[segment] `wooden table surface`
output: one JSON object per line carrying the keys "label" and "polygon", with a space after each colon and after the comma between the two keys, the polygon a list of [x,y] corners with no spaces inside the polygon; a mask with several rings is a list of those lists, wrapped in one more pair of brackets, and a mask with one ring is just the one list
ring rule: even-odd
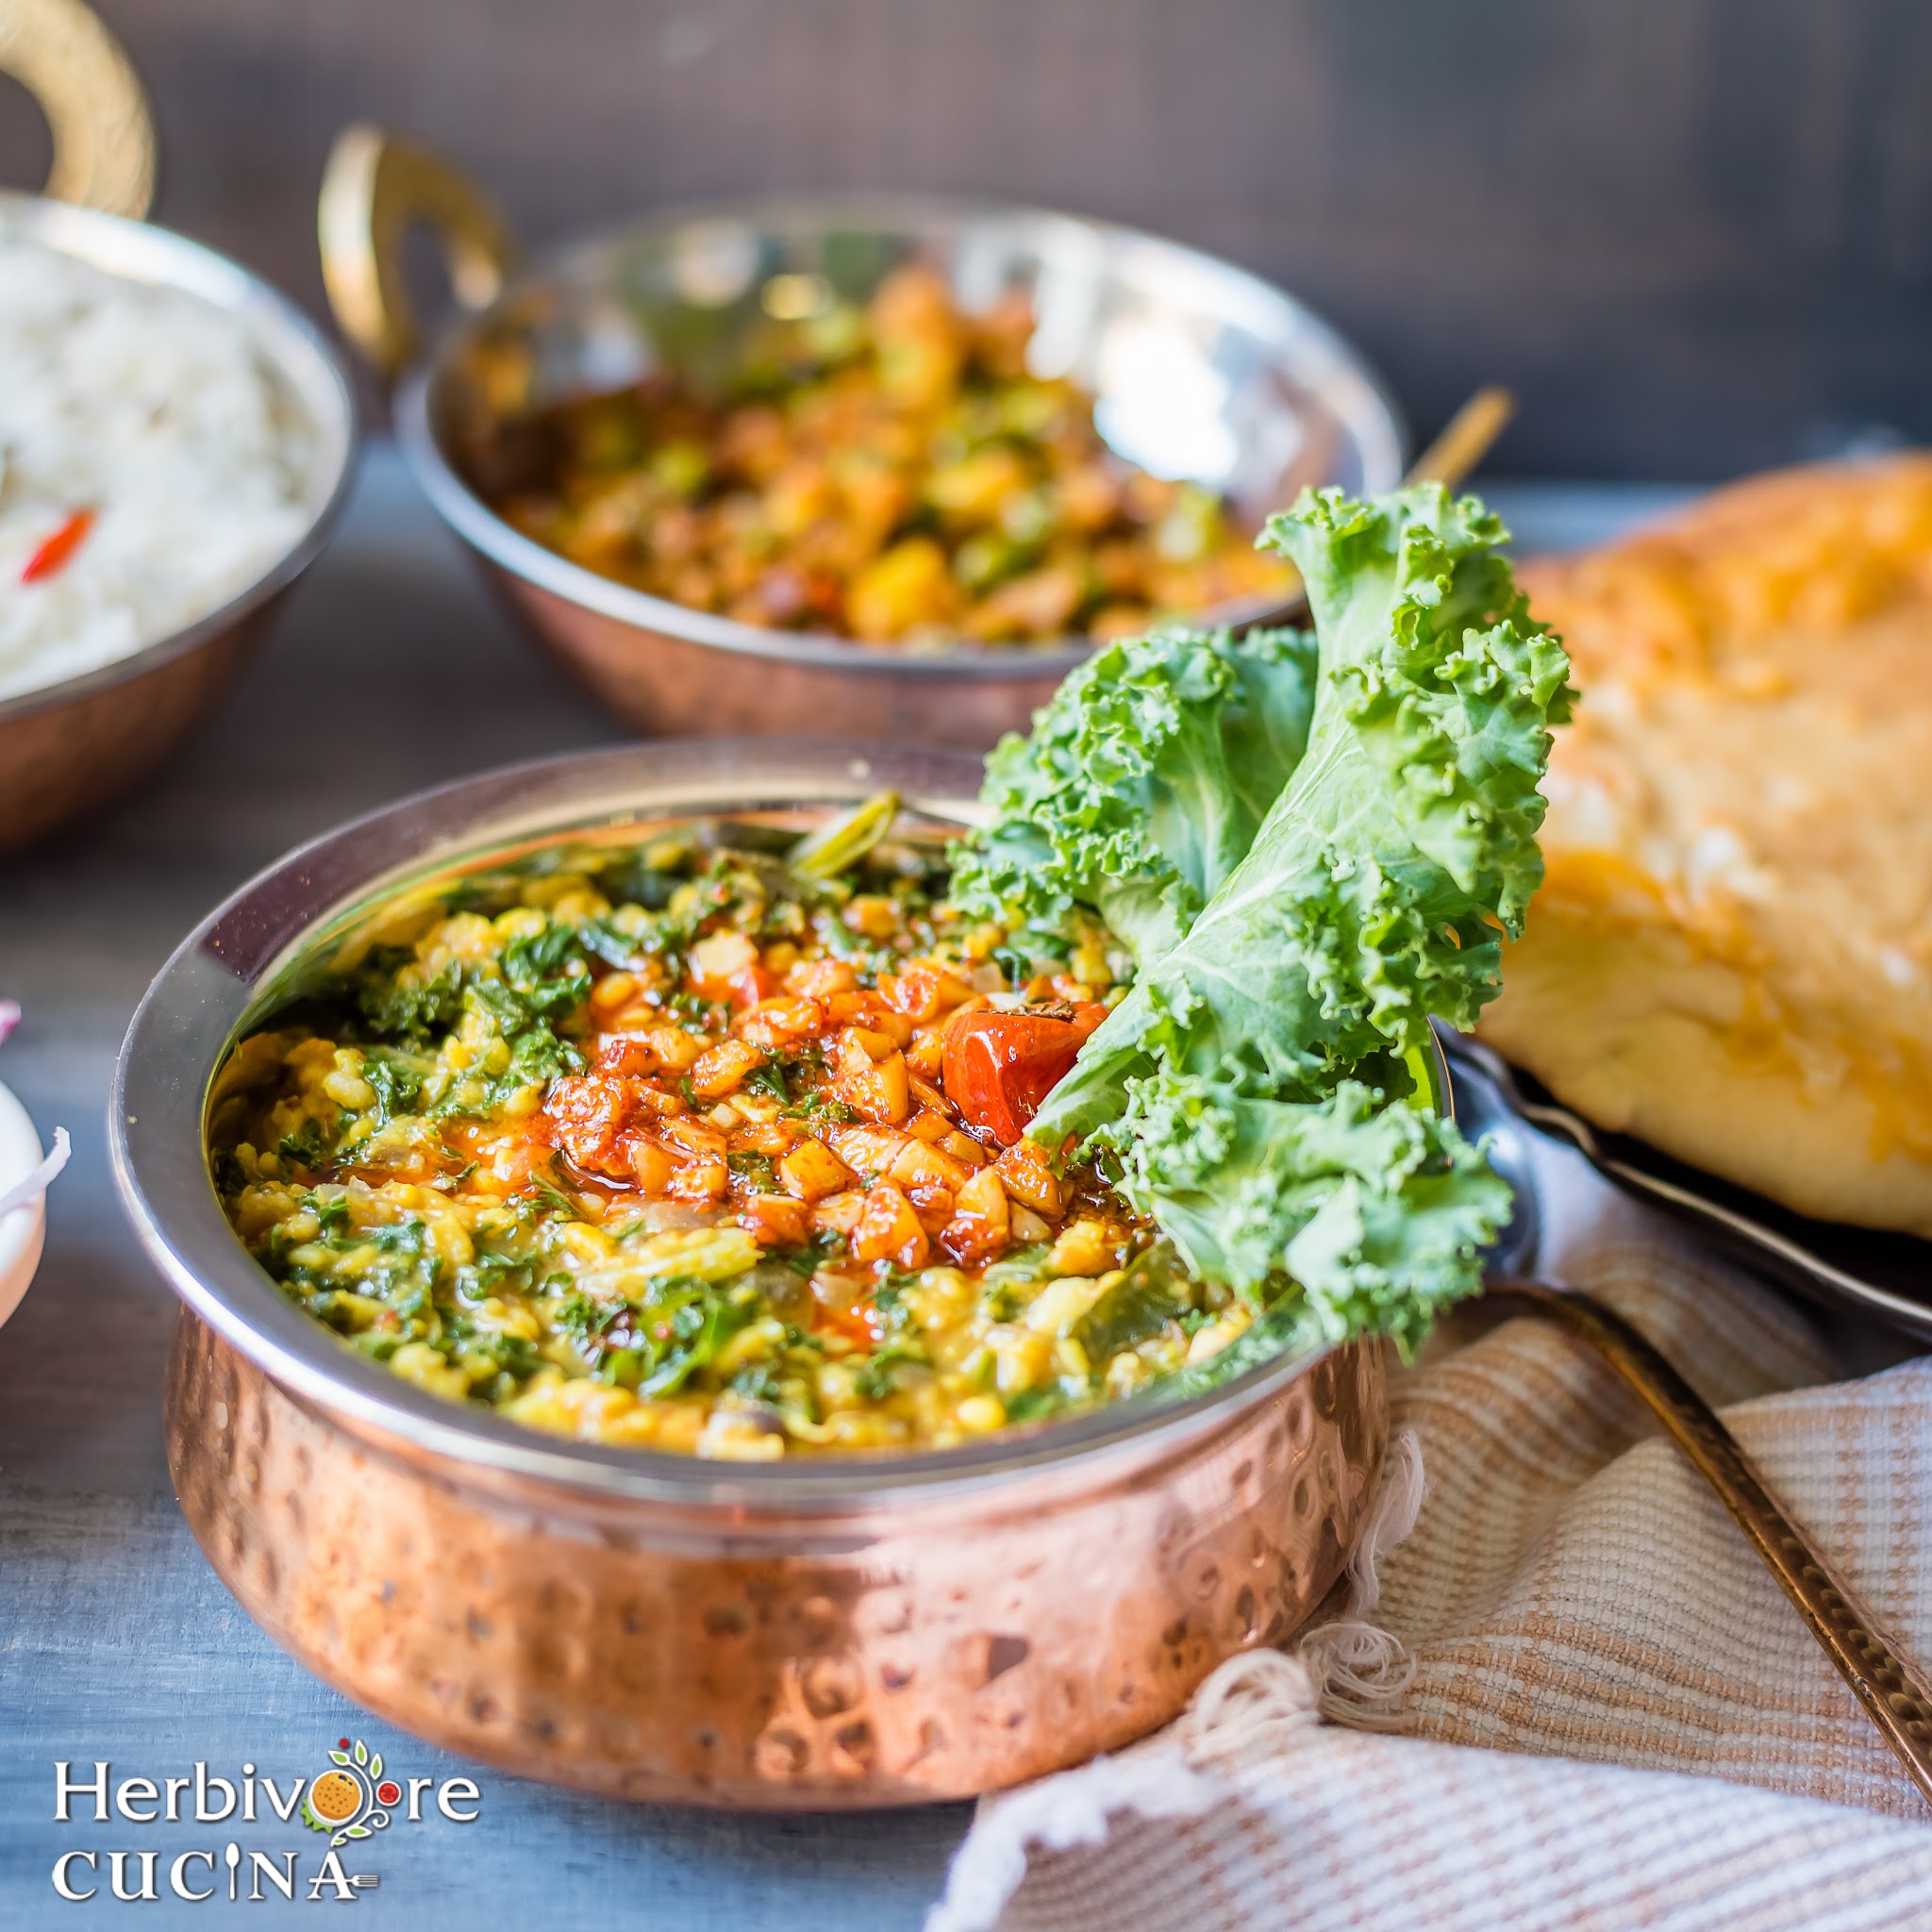
{"label": "wooden table surface", "polygon": [[[204,1563],[174,1504],[163,1458],[159,1382],[175,1304],[125,1229],[105,1159],[104,1111],[113,1060],[137,997],[183,932],[222,895],[292,843],[401,793],[511,759],[610,741],[614,729],[533,655],[476,583],[386,445],[375,447],[339,539],[295,594],[258,659],[171,770],[103,818],[0,868],[0,993],[21,999],[26,1014],[0,1066],[47,1140],[57,1123],[73,1133],[75,1159],[50,1195],[48,1245],[37,1282],[0,1337],[0,1926],[67,1924],[51,1874],[64,1852],[100,1853],[96,1910],[113,1914],[107,1853],[155,1851],[158,1901],[139,1924],[206,1924],[212,1915],[168,1895],[171,1862],[183,1852],[301,1851],[302,1904],[325,1842],[297,1824],[96,1823],[85,1799],[64,1824],[55,1818],[55,1763],[111,1763],[111,1777],[237,1776],[247,1763],[278,1781],[319,1774],[339,1737],[362,1738],[399,1775],[474,1775],[482,1794],[473,1824],[430,1816],[348,1849],[348,1872],[375,1872],[381,1886],[358,1896],[358,1923],[420,1931],[512,1922],[520,1932],[597,1924],[681,1928],[838,1925],[844,1932],[917,1925],[970,1815],[962,1805],[858,1817],[751,1818],[627,1806],[577,1796],[460,1763],[365,1715],[285,1657],[239,1609]],[[1668,501],[1668,491],[1547,486],[1491,493],[1528,546],[1579,543]],[[183,1882],[199,1890],[209,1868],[190,1863]],[[262,1924],[291,1910],[270,1894]]]}

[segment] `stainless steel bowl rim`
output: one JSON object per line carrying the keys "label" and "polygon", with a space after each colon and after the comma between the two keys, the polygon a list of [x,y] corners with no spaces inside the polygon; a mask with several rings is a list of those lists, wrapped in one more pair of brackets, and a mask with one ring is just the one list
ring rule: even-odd
{"label": "stainless steel bowl rim", "polygon": [[1026,1477],[1049,1476],[1086,1457],[1160,1456],[1268,1398],[1313,1366],[1320,1354],[1261,1365],[1222,1390],[1180,1403],[1113,1404],[1072,1420],[924,1454],[741,1464],[556,1439],[432,1396],[350,1352],[332,1332],[292,1305],[241,1244],[221,1210],[208,1171],[203,1135],[207,1091],[261,986],[329,913],[525,838],[660,818],[834,801],[892,784],[912,807],[945,818],[976,789],[979,761],[969,755],[828,741],[754,739],[651,742],[524,762],[412,795],[322,834],[258,874],[194,927],[157,975],[131,1020],[115,1069],[108,1125],[111,1161],[125,1208],[146,1251],[187,1307],[289,1391],[363,1431],[441,1459],[454,1478],[462,1468],[625,1500],[727,1510],[769,1509],[825,1517]]}
{"label": "stainless steel bowl rim", "polygon": [[[622,622],[728,652],[899,677],[987,681],[1063,674],[1087,659],[1097,646],[1087,638],[1012,646],[960,642],[932,651],[874,645],[829,634],[781,631],[744,624],[652,595],[581,566],[517,531],[477,497],[441,448],[430,418],[431,389],[464,341],[534,290],[571,278],[610,253],[658,232],[708,222],[740,222],[779,230],[849,224],[912,230],[951,223],[997,220],[1060,225],[1116,245],[1151,249],[1227,282],[1292,321],[1295,330],[1320,347],[1360,395],[1347,421],[1363,439],[1371,490],[1393,488],[1404,470],[1406,439],[1400,411],[1379,378],[1347,341],[1313,309],[1259,275],[1198,249],[1139,229],[1032,207],[940,196],[870,194],[733,199],[675,206],[633,223],[546,249],[487,308],[448,318],[423,362],[401,379],[392,400],[396,437],[409,468],[440,514],[476,550],[519,577],[565,600]],[[1285,620],[1300,604],[1249,597],[1191,613],[1186,622],[1208,627]]]}
{"label": "stainless steel bowl rim", "polygon": [[[289,297],[221,252],[169,229],[21,192],[0,190],[0,227],[89,261],[108,272],[182,288],[234,314],[252,305],[267,311],[311,354],[334,420],[316,422],[316,505],[300,537],[265,572],[223,604],[196,620],[94,670],[0,700],[0,724],[58,706],[135,678],[193,650],[242,621],[301,575],[325,545],[353,486],[360,431],[352,386],[334,344]],[[257,345],[308,403],[315,400],[257,330]]]}

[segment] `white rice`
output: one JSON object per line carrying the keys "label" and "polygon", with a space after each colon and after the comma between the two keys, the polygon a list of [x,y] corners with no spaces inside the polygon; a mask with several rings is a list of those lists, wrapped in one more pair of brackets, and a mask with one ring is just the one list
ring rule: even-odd
{"label": "white rice", "polygon": [[[281,392],[244,325],[192,294],[119,277],[32,242],[0,237],[0,699],[53,684],[115,661],[220,608],[294,544],[310,519],[301,500],[310,430]],[[67,563],[34,583],[22,583],[23,573],[42,543],[84,508],[97,519]]]}

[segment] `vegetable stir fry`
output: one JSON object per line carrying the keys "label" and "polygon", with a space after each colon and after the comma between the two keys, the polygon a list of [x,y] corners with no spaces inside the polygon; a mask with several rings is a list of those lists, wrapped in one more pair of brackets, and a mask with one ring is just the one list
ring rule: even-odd
{"label": "vegetable stir fry", "polygon": [[933,644],[962,638],[1002,644],[1135,633],[1159,615],[1191,612],[1238,597],[1286,597],[1295,579],[1281,558],[1258,555],[1208,491],[1154,477],[1113,456],[1095,430],[1092,398],[1069,380],[1030,375],[1025,359],[1034,319],[1023,294],[974,318],[961,314],[931,271],[910,266],[889,275],[864,311],[829,300],[822,312],[774,323],[729,393],[715,402],[668,375],[552,407],[528,426],[541,452],[539,485],[489,494],[515,527],[584,566],[669,600],[754,625],[845,635],[874,644]]}
{"label": "vegetable stir fry", "polygon": [[1502,935],[1518,930],[1540,875],[1538,780],[1572,696],[1561,645],[1529,625],[1489,515],[1429,486],[1368,504],[1309,494],[1270,528],[1308,579],[1318,633],[1164,631],[1101,651],[988,766],[988,826],[945,849],[901,831],[888,795],[806,837],[700,824],[632,850],[567,848],[408,912],[277,1026],[242,1041],[216,1082],[209,1119],[215,1183],[239,1234],[291,1296],[364,1352],[435,1392],[568,1435],[742,1457],[891,1446],[935,1446],[1150,1388],[1190,1392],[1270,1357],[1380,1332],[1412,1346],[1442,1307],[1480,1286],[1479,1253],[1508,1215],[1508,1191],[1432,1102],[1430,1023],[1467,1025],[1497,988]]}

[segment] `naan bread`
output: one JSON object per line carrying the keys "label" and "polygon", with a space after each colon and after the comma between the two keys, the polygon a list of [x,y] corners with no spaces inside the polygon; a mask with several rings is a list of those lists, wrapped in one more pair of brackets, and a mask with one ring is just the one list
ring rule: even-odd
{"label": "naan bread", "polygon": [[1584,698],[1552,758],[1542,844],[1549,871],[1480,1034],[1584,1115],[1817,1217],[1932,1235],[1932,456],[1782,472],[1719,492],[1671,524],[1596,554],[1534,564],[1519,573],[1536,616],[1565,638]]}

